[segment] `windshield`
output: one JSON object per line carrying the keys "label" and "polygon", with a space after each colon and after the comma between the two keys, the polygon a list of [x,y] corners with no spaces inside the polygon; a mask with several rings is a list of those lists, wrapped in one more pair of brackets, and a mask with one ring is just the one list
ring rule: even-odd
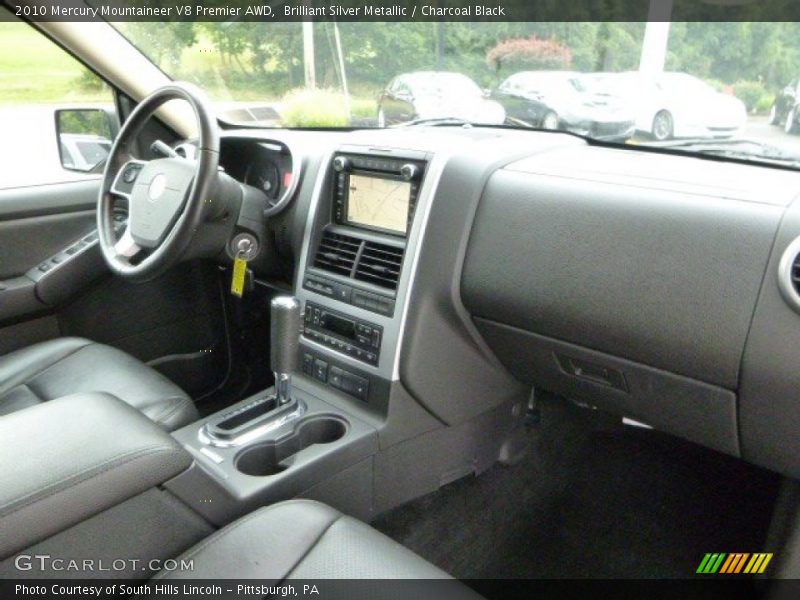
{"label": "windshield", "polygon": [[[232,124],[284,127],[387,127],[444,120],[537,129],[556,129],[607,142],[668,145],[687,151],[702,151],[716,141],[745,140],[758,143],[728,147],[726,153],[741,155],[800,158],[800,109],[795,108],[794,80],[800,67],[800,25],[792,22],[677,22],[673,23],[615,22],[504,23],[492,22],[402,22],[388,23],[323,21],[311,23],[280,22],[120,23],[114,25],[169,76],[198,83],[217,102],[220,118]],[[691,140],[702,141],[702,146],[692,147]]]}

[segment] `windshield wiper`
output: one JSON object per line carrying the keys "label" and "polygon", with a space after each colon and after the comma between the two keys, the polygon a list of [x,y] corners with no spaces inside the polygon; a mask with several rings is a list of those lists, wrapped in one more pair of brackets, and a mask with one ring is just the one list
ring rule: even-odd
{"label": "windshield wiper", "polygon": [[398,128],[419,125],[448,126],[446,125],[467,126],[471,126],[475,125],[473,122],[459,117],[434,117],[430,118],[418,118],[392,126]]}
{"label": "windshield wiper", "polygon": [[800,155],[778,147],[747,139],[721,139],[713,140],[698,138],[684,140],[650,143],[645,146],[651,147],[693,152],[773,164],[788,164],[793,166],[800,167]]}

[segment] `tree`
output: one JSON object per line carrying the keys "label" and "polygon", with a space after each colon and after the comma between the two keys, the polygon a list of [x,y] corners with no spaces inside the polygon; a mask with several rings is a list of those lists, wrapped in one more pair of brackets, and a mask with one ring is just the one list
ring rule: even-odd
{"label": "tree", "polygon": [[536,69],[566,69],[571,65],[572,57],[571,50],[553,39],[541,39],[534,35],[524,39],[511,39],[503,41],[494,46],[486,55],[486,63],[497,72],[503,69],[515,70]]}
{"label": "tree", "polygon": [[157,27],[148,22],[127,22],[120,25],[122,32],[138,47],[146,49],[149,58],[157,65],[171,72],[177,70],[181,65],[182,51],[186,48],[193,46],[197,40],[194,22],[169,22],[159,23]]}

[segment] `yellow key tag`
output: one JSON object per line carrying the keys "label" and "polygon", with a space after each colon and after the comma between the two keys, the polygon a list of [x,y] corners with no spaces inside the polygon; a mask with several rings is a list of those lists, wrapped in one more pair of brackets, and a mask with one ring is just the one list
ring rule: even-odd
{"label": "yellow key tag", "polygon": [[247,266],[247,262],[239,257],[235,257],[233,265],[233,270],[231,286],[231,293],[240,298],[243,296]]}

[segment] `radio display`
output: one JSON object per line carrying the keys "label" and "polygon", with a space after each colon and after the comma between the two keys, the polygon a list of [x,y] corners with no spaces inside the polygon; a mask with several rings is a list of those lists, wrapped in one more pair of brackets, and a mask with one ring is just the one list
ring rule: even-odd
{"label": "radio display", "polygon": [[356,336],[355,323],[351,320],[342,318],[329,313],[324,313],[319,325],[327,330],[339,335],[350,340],[355,340]]}
{"label": "radio display", "polygon": [[411,193],[411,183],[402,180],[351,173],[349,177],[347,197],[346,221],[352,225],[363,226],[403,234],[407,231]]}

